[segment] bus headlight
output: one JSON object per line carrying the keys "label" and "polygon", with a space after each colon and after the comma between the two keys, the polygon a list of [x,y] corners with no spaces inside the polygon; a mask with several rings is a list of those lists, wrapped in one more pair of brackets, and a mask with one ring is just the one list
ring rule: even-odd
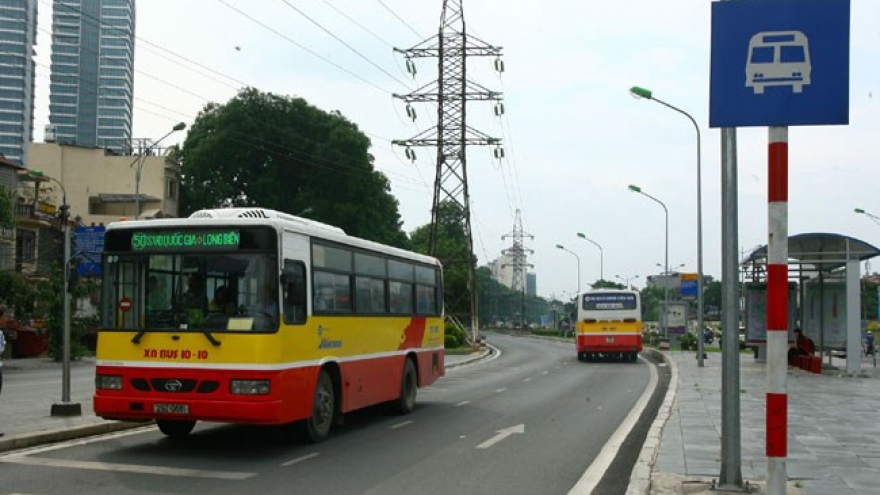
{"label": "bus headlight", "polygon": [[96,375],[95,382],[95,389],[114,390],[122,390],[122,376],[118,375]]}
{"label": "bus headlight", "polygon": [[230,393],[234,395],[267,395],[271,393],[271,385],[269,380],[230,380]]}

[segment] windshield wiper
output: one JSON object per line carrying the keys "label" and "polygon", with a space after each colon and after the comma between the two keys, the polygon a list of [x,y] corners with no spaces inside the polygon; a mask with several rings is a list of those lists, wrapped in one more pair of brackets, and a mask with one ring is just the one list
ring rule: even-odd
{"label": "windshield wiper", "polygon": [[131,343],[138,344],[140,343],[140,341],[145,334],[147,330],[141,330],[131,339]]}
{"label": "windshield wiper", "polygon": [[200,330],[205,336],[212,345],[217,346],[221,346],[222,343],[214,338],[210,331],[209,331],[205,329],[200,329]]}

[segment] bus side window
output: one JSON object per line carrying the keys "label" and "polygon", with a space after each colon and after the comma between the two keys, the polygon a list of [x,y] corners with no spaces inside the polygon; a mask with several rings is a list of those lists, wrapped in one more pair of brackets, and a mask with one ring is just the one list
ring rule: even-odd
{"label": "bus side window", "polygon": [[283,285],[283,312],[285,324],[301,324],[305,322],[306,318],[306,290],[305,267],[303,263],[289,260],[285,260],[282,277]]}

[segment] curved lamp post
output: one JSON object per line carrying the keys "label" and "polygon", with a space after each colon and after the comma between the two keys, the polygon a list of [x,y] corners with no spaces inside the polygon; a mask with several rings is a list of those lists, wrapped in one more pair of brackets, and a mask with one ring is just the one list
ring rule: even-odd
{"label": "curved lamp post", "polygon": [[604,280],[604,257],[603,250],[600,244],[588,238],[582,233],[578,232],[577,236],[595,245],[599,249],[600,255],[600,280]]}
{"label": "curved lamp post", "polygon": [[577,289],[576,298],[580,291],[581,286],[580,273],[580,261],[578,255],[574,252],[557,243],[556,248],[563,250],[571,254],[576,258],[577,262]]}
{"label": "curved lamp post", "polygon": [[859,208],[854,208],[854,212],[858,214],[863,214],[870,218],[873,221],[879,225],[880,225],[880,217],[877,216],[870,213],[863,209]]}
{"label": "curved lamp post", "polygon": [[45,174],[39,170],[29,170],[26,176],[36,182],[51,181],[59,186],[62,192],[62,204],[60,208],[60,218],[62,222],[63,234],[63,253],[64,259],[62,267],[63,271],[63,307],[62,350],[62,403],[52,404],[50,414],[54,416],[81,416],[81,404],[71,402],[71,374],[70,370],[71,336],[70,306],[71,298],[69,282],[70,278],[69,264],[71,256],[69,216],[69,206],[66,199],[66,191],[64,185],[58,180]]}
{"label": "curved lamp post", "polygon": [[163,140],[175,132],[182,130],[186,127],[185,123],[181,122],[173,126],[172,130],[154,142],[140,153],[142,154],[136,158],[129,166],[135,170],[136,191],[135,192],[135,219],[139,219],[140,213],[140,195],[139,193],[141,177],[141,172],[144,165],[147,152],[158,145]]}
{"label": "curved lamp post", "polygon": [[[665,238],[664,261],[664,271],[668,273],[669,271],[668,258],[669,234],[668,210],[666,206],[663,202],[651,195],[645,192],[638,186],[630,184],[628,188],[630,191],[638,193],[647,197],[657,203],[663,208],[665,216]],[[662,326],[664,338],[668,338],[668,331],[666,314],[663,314],[662,317]],[[668,288],[664,283],[664,313],[667,311],[668,303]]]}
{"label": "curved lamp post", "polygon": [[[697,268],[698,274],[697,297],[697,307],[698,329],[699,336],[701,336],[703,331],[703,275],[702,252],[702,235],[701,180],[701,157],[700,130],[698,124],[692,116],[683,110],[653,96],[651,91],[641,87],[633,86],[630,90],[631,94],[637,97],[654,101],[684,116],[690,120],[696,131],[697,145],[696,149],[697,155],[697,235]],[[703,339],[698,337],[698,366],[703,367]]]}

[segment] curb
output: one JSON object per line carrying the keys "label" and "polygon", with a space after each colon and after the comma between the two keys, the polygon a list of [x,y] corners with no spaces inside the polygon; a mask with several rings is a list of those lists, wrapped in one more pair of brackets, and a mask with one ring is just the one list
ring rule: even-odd
{"label": "curb", "polygon": [[51,430],[35,433],[29,433],[8,437],[0,437],[0,453],[70,440],[85,437],[144,427],[152,424],[141,422],[117,422],[108,420],[104,423]]}
{"label": "curb", "polygon": [[676,363],[665,353],[650,348],[642,352],[650,353],[670,367],[671,373],[669,387],[655,419],[650,428],[636,463],[633,468],[627,490],[625,495],[649,495],[651,486],[651,475],[659,453],[661,437],[666,424],[671,415],[672,408],[676,398],[678,386],[678,371]]}

